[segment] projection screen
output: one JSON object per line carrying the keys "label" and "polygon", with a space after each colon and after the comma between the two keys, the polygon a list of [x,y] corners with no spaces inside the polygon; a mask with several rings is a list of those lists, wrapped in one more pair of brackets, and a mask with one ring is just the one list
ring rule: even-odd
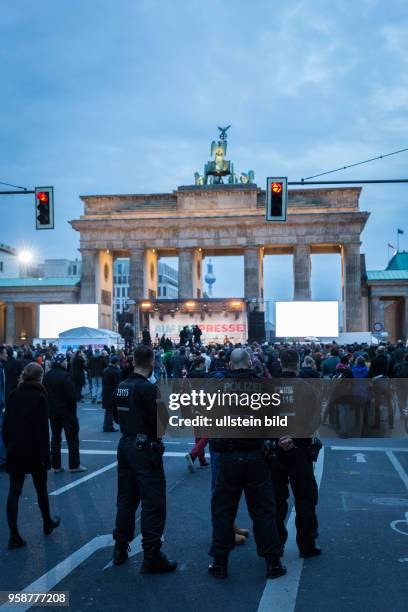
{"label": "projection screen", "polygon": [[312,337],[338,337],[339,333],[339,305],[337,301],[287,301],[276,303],[276,336],[281,337],[295,337],[299,338]]}
{"label": "projection screen", "polygon": [[39,317],[39,337],[42,339],[56,339],[61,332],[78,327],[87,327],[98,328],[98,304],[45,304],[40,306]]}

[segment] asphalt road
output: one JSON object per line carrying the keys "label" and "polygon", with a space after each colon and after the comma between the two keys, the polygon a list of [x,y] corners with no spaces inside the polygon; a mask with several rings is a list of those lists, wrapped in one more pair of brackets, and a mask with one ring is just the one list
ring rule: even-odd
{"label": "asphalt road", "polygon": [[[288,576],[275,581],[265,581],[263,560],[258,557],[252,533],[246,545],[235,550],[231,556],[229,580],[218,582],[207,574],[208,554],[211,532],[209,507],[210,497],[210,474],[208,469],[200,469],[193,475],[187,471],[184,456],[192,442],[184,439],[167,443],[165,462],[168,496],[168,514],[163,551],[180,563],[175,574],[158,576],[141,576],[138,571],[142,556],[139,536],[132,544],[132,556],[127,564],[116,568],[111,565],[112,545],[116,490],[115,450],[119,435],[102,433],[103,410],[89,404],[81,404],[79,411],[81,426],[81,462],[89,468],[85,474],[49,474],[52,512],[62,517],[61,527],[46,539],[42,534],[40,516],[30,478],[26,482],[20,504],[20,532],[29,545],[25,548],[10,552],[6,549],[8,534],[5,513],[5,503],[8,487],[8,475],[0,472],[1,519],[0,524],[0,591],[69,591],[71,611],[79,612],[90,610],[119,611],[131,608],[143,612],[184,612],[193,608],[195,612],[208,611],[264,612],[357,611],[368,609],[378,612],[406,612],[408,597],[408,442],[397,438],[377,440],[329,440],[317,466],[317,478],[321,480],[319,505],[320,543],[325,552],[321,557],[303,561],[299,559],[294,541],[293,512],[288,518],[289,540],[285,554]],[[251,526],[243,500],[237,522],[241,526]],[[0,606],[0,610],[30,609],[26,607]]]}

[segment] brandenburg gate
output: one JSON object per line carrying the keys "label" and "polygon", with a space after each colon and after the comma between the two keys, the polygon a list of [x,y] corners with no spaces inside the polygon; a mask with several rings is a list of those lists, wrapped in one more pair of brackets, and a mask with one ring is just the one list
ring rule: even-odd
{"label": "brandenburg gate", "polygon": [[343,331],[362,331],[368,329],[367,298],[362,295],[362,265],[360,253],[361,235],[370,213],[359,210],[360,188],[302,188],[289,191],[287,222],[268,222],[265,218],[265,191],[253,183],[253,171],[236,176],[231,163],[225,160],[226,144],[226,129],[221,129],[220,139],[212,144],[211,150],[214,160],[206,164],[203,177],[196,173],[194,185],[181,186],[171,193],[81,196],[85,212],[79,219],[71,221],[72,228],[80,232],[80,249],[82,257],[81,303],[100,303],[100,327],[112,327],[113,261],[115,257],[130,257],[129,295],[138,307],[145,300],[154,301],[157,296],[157,264],[159,256],[177,256],[179,261],[179,301],[203,299],[202,259],[206,256],[229,255],[244,255],[244,299],[249,305],[258,304],[262,310],[263,292],[263,259],[265,255],[293,254],[293,300],[311,300],[311,254],[339,253],[342,260]]}

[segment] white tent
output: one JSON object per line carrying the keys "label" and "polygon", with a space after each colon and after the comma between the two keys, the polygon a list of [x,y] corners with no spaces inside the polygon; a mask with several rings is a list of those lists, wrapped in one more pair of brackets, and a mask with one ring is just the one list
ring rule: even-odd
{"label": "white tent", "polygon": [[115,348],[119,348],[123,343],[122,337],[117,333],[111,330],[86,327],[79,327],[60,332],[58,339],[58,347],[61,352],[65,352],[69,347],[75,350],[82,346],[86,347],[90,346],[94,349],[103,349],[104,345],[111,346],[115,346]]}

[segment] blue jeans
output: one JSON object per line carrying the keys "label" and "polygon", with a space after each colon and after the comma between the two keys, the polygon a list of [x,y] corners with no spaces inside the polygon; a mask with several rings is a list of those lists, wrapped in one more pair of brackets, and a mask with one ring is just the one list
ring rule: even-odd
{"label": "blue jeans", "polygon": [[3,423],[4,417],[3,412],[3,408],[0,404],[0,465],[1,465],[5,464],[6,460],[6,452],[5,445],[2,432],[3,428]]}
{"label": "blue jeans", "polygon": [[101,402],[102,396],[102,377],[97,376],[96,378],[96,376],[91,378],[92,382],[91,393],[92,399],[94,399],[98,402]]}

